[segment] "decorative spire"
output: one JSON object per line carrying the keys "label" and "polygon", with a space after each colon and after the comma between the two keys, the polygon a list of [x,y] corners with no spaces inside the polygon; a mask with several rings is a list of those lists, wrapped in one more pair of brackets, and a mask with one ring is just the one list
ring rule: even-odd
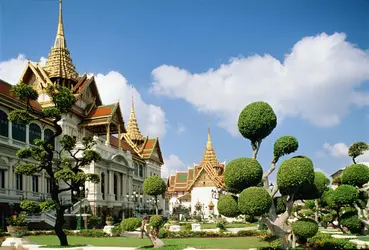
{"label": "decorative spire", "polygon": [[208,162],[209,163],[214,167],[220,166],[216,156],[214,149],[212,145],[212,142],[210,132],[210,125],[208,128],[208,134],[206,147],[201,164],[202,165]]}
{"label": "decorative spire", "polygon": [[59,0],[59,16],[58,27],[55,42],[53,47],[52,47],[45,65],[44,68],[50,78],[58,78],[70,80],[77,82],[78,78],[78,74],[76,71],[71,58],[68,50],[64,32],[64,29],[62,13],[62,0]]}
{"label": "decorative spire", "polygon": [[133,85],[132,88],[132,102],[130,114],[127,127],[127,133],[131,140],[135,142],[139,142],[144,140],[144,138],[141,133],[138,126],[137,120],[135,115],[134,102],[133,89]]}

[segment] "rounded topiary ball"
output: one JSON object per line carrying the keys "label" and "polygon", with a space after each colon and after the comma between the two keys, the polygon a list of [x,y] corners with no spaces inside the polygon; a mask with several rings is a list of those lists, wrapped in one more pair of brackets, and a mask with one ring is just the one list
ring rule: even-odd
{"label": "rounded topiary ball", "polygon": [[166,185],[162,178],[158,176],[150,176],[146,178],[143,184],[143,192],[148,195],[155,196],[161,195],[165,193],[166,189]]}
{"label": "rounded topiary ball", "polygon": [[343,214],[340,221],[341,225],[347,227],[351,232],[352,233],[361,233],[363,226],[363,225],[358,216],[356,211],[351,211]]}
{"label": "rounded topiary ball", "polygon": [[295,222],[292,223],[292,230],[295,235],[299,238],[301,239],[305,239],[313,237],[318,231],[318,226],[317,222],[311,219],[307,218],[302,218],[304,219],[300,219]]}
{"label": "rounded topiary ball", "polygon": [[251,186],[255,186],[259,184],[262,178],[263,172],[262,168],[258,161],[254,159],[250,158],[240,158],[232,160],[228,163],[225,169],[224,176],[224,181],[228,191],[234,193],[240,193],[245,189]]}
{"label": "rounded topiary ball", "polygon": [[299,188],[301,188],[306,185],[313,184],[315,176],[313,163],[309,158],[301,156],[297,157],[294,157],[284,161],[279,168],[277,174],[277,184],[282,195],[288,195],[294,193]]}
{"label": "rounded topiary ball", "polygon": [[358,190],[354,186],[348,185],[339,185],[341,186],[337,187],[332,194],[331,198],[334,205],[337,206],[351,205],[352,204],[358,199]]}
{"label": "rounded topiary ball", "polygon": [[138,218],[127,218],[123,220],[120,225],[122,230],[125,231],[134,231],[139,227],[141,226],[141,220]]}
{"label": "rounded topiary ball", "polygon": [[272,108],[268,103],[259,101],[261,102],[254,102],[246,106],[242,111],[239,116],[238,123],[239,132],[240,132],[242,136],[248,139],[253,142],[259,141],[263,139],[269,135],[273,131],[277,124],[277,118]]}
{"label": "rounded topiary ball", "polygon": [[274,200],[274,204],[276,209],[276,213],[279,214],[281,214],[285,212],[286,210],[286,206],[284,202],[282,197],[278,196],[280,197],[275,197]]}
{"label": "rounded topiary ball", "polygon": [[159,215],[155,215],[151,216],[149,223],[150,226],[156,228],[158,228],[162,226],[164,222],[163,217]]}
{"label": "rounded topiary ball", "polygon": [[217,206],[219,214],[220,214],[227,217],[237,217],[239,214],[238,204],[234,196],[230,195],[222,195],[221,197],[220,195],[218,202],[217,201]]}
{"label": "rounded topiary ball", "polygon": [[345,168],[342,174],[341,179],[342,184],[346,184],[354,186],[358,186],[361,187],[361,186],[369,181],[369,167],[363,164],[353,164]]}
{"label": "rounded topiary ball", "polygon": [[274,156],[278,158],[284,155],[290,154],[296,151],[297,151],[299,145],[297,140],[295,137],[291,136],[281,136],[274,144]]}
{"label": "rounded topiary ball", "polygon": [[249,187],[240,193],[238,200],[238,207],[241,213],[247,215],[256,216],[260,216],[268,212],[272,204],[272,199],[269,193],[262,187]]}

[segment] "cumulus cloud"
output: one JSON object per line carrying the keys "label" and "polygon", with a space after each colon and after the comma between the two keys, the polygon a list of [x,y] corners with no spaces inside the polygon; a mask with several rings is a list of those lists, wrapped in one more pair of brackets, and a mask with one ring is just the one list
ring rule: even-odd
{"label": "cumulus cloud", "polygon": [[164,164],[161,168],[161,177],[166,178],[171,174],[175,174],[177,170],[178,171],[183,171],[187,169],[186,164],[176,155],[172,154],[170,155],[164,159]]}
{"label": "cumulus cloud", "polygon": [[[349,146],[344,143],[338,143],[331,145],[327,143],[326,142],[323,146],[324,150],[325,153],[333,157],[338,158],[347,158],[348,160],[348,152]],[[361,157],[360,155],[357,159],[357,162],[369,162],[369,151],[366,151]]]}
{"label": "cumulus cloud", "polygon": [[217,69],[211,69],[206,72],[198,73],[192,73],[184,69],[168,65],[162,65],[152,71],[153,82],[151,89],[152,93],[179,99],[183,99],[190,103],[199,111],[213,114],[219,118],[219,125],[228,130],[232,135],[237,135],[237,120],[240,111],[249,103],[262,100],[268,102],[274,109],[280,118],[287,117],[298,117],[318,126],[328,127],[338,124],[343,117],[348,114],[351,105],[362,106],[369,104],[369,94],[357,90],[369,77],[369,54],[346,41],[346,35],[342,33],[336,33],[329,35],[323,33],[316,36],[304,37],[294,45],[290,53],[286,55],[282,63],[270,55],[255,55],[247,57],[232,58],[228,64],[223,64]]}
{"label": "cumulus cloud", "polygon": [[[107,104],[120,101],[121,106],[124,119],[127,123],[131,104],[132,90],[135,98],[135,105],[136,115],[141,131],[144,135],[148,135],[152,137],[159,136],[164,136],[166,129],[166,120],[164,111],[160,107],[150,104],[145,103],[141,98],[139,93],[129,84],[124,76],[118,72],[112,71],[105,75],[103,74],[94,74],[103,103]],[[0,62],[0,78],[12,84],[16,84],[19,80],[22,73],[28,61],[25,55],[18,55],[18,57],[10,59],[9,60]],[[40,65],[44,65],[46,61],[46,57],[41,57],[39,61]]]}

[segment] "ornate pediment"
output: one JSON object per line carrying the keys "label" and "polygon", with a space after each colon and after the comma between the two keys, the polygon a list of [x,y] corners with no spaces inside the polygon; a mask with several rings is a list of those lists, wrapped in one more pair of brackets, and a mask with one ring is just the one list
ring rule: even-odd
{"label": "ornate pediment", "polygon": [[212,179],[210,177],[205,170],[202,170],[200,174],[196,179],[194,184],[193,187],[209,187],[216,186]]}

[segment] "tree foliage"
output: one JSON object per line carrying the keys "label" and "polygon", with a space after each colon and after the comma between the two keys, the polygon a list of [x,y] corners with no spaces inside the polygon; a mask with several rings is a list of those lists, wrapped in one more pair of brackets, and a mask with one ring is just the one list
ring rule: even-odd
{"label": "tree foliage", "polygon": [[162,178],[158,176],[148,176],[150,177],[146,178],[143,184],[143,192],[148,195],[153,196],[157,196],[162,195],[165,193],[166,189],[166,185]]}
{"label": "tree foliage", "polygon": [[224,195],[220,196],[217,204],[218,212],[222,215],[228,217],[237,217],[240,213],[237,202],[237,197],[236,197],[232,195]]}
{"label": "tree foliage", "polygon": [[291,195],[296,193],[305,186],[308,185],[313,184],[315,176],[314,171],[314,167],[311,160],[306,157],[298,156],[300,157],[294,157],[284,161],[280,166],[277,173],[277,183],[279,190],[282,195]]}
{"label": "tree foliage", "polygon": [[263,172],[262,168],[258,161],[254,159],[250,158],[238,158],[230,161],[225,169],[224,176],[224,181],[228,191],[234,193],[239,193],[243,190],[251,186],[256,186],[261,180]]}
{"label": "tree foliage", "polygon": [[358,190],[354,187],[350,185],[341,185],[334,190],[331,197],[329,198],[331,199],[330,203],[337,207],[341,207],[347,205],[352,205],[358,198]]}
{"label": "tree foliage", "polygon": [[274,144],[274,156],[277,160],[278,159],[283,156],[286,155],[290,154],[296,151],[297,151],[299,145],[297,140],[295,137],[291,136],[281,136]]}
{"label": "tree foliage", "polygon": [[305,240],[312,237],[317,233],[319,228],[317,222],[311,219],[307,218],[302,218],[304,219],[300,219],[293,223],[292,224],[292,230],[295,235],[298,236],[299,239],[305,239]]}
{"label": "tree foliage", "polygon": [[363,224],[360,220],[358,216],[357,211],[347,211],[349,212],[345,212],[341,217],[340,224],[343,226],[347,227],[351,232],[352,233],[361,233],[361,232],[363,228]]}
{"label": "tree foliage", "polygon": [[[24,103],[24,108],[11,111],[8,118],[11,122],[21,124],[27,124],[34,120],[46,121],[53,124],[55,131],[47,140],[42,140],[38,139],[34,141],[34,145],[28,148],[21,149],[16,153],[20,163],[15,167],[15,173],[27,175],[32,175],[42,171],[46,172],[51,181],[51,200],[43,202],[39,206],[42,211],[56,210],[56,221],[54,229],[59,239],[61,245],[68,245],[67,237],[63,231],[64,219],[64,211],[69,205],[61,202],[59,195],[64,192],[70,192],[73,190],[78,190],[79,186],[84,185],[85,181],[90,181],[95,183],[99,183],[99,176],[95,174],[86,174],[80,169],[93,162],[97,162],[101,159],[100,155],[94,151],[95,142],[90,138],[84,138],[81,145],[77,148],[77,139],[69,135],[63,135],[63,130],[59,123],[63,116],[71,112],[74,104],[76,100],[74,95],[68,88],[57,85],[50,84],[45,90],[51,101],[51,105],[46,108],[41,109],[34,105],[38,97],[38,93],[29,85],[20,82],[9,91]],[[24,201],[23,205],[28,208],[35,207],[33,203]],[[54,149],[54,141],[60,138],[60,147]]]}
{"label": "tree foliage", "polygon": [[244,214],[252,216],[259,216],[264,214],[268,212],[272,204],[272,199],[269,193],[262,187],[249,187],[240,193],[238,201],[238,207],[240,211]]}
{"label": "tree foliage", "polygon": [[356,158],[361,155],[365,153],[365,151],[369,150],[369,145],[367,143],[363,142],[357,142],[353,144],[349,147],[348,154],[351,158],[352,156],[353,163],[356,164]]}
{"label": "tree foliage", "polygon": [[245,107],[242,111],[239,116],[238,123],[239,132],[240,132],[242,136],[248,139],[253,143],[261,141],[265,138],[273,131],[277,124],[277,119],[276,115],[271,107],[268,103],[262,102],[253,102]]}
{"label": "tree foliage", "polygon": [[342,184],[346,184],[360,187],[369,181],[369,167],[363,164],[353,164],[345,168],[342,174],[341,179]]}

